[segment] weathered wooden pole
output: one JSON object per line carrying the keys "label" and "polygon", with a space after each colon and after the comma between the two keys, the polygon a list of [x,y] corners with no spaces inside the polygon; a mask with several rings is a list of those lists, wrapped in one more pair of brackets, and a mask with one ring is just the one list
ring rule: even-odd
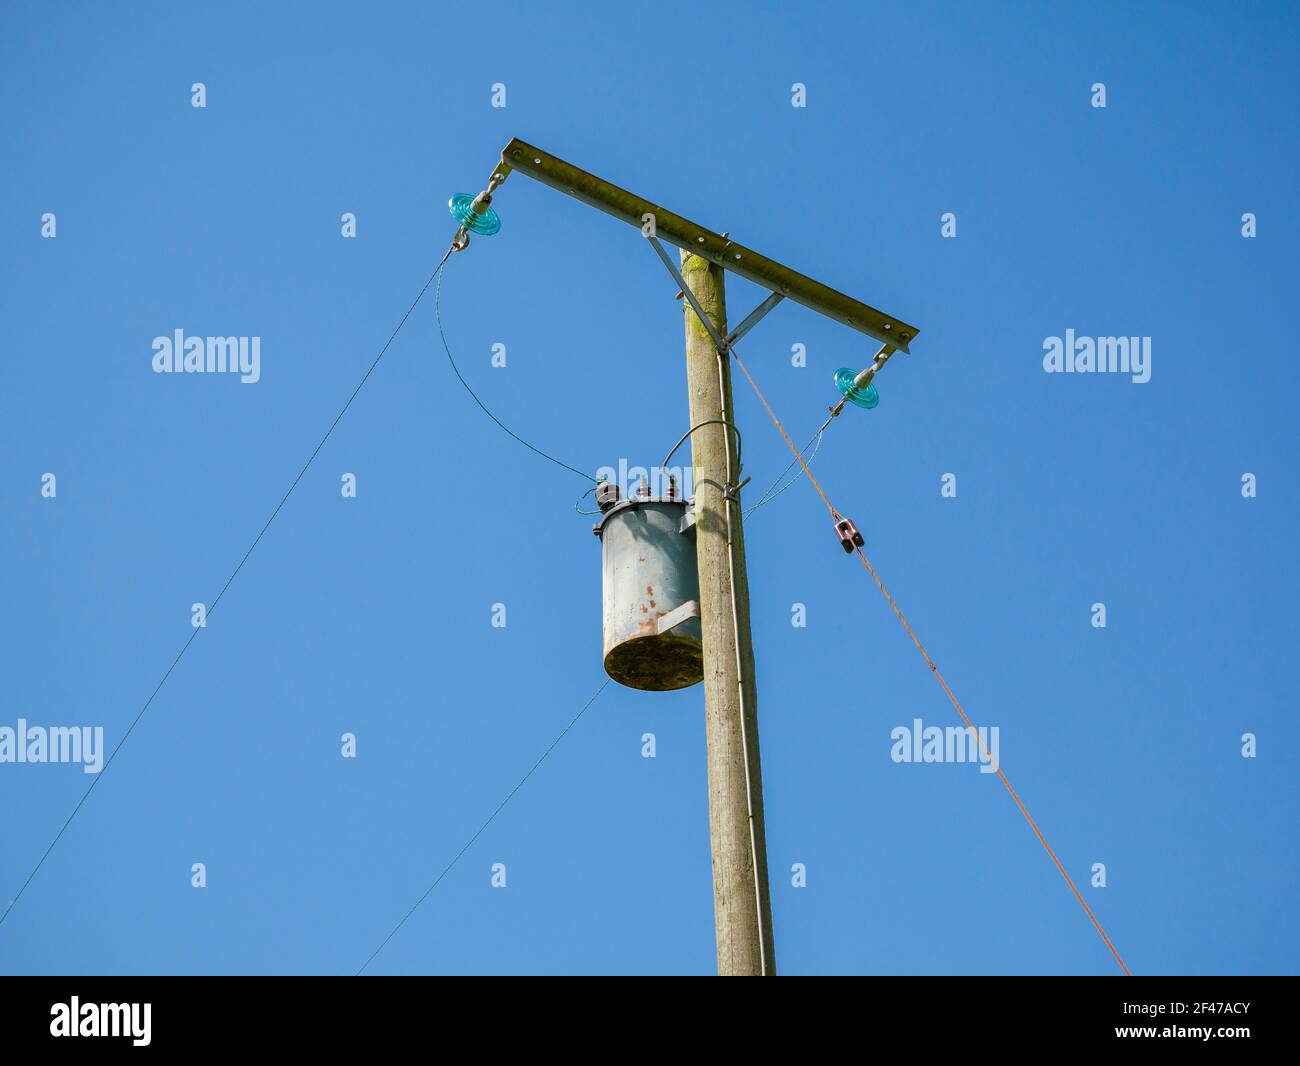
{"label": "weathered wooden pole", "polygon": [[[718,969],[721,976],[775,975],[775,965],[765,841],[754,666],[739,490],[727,491],[740,480],[736,436],[722,422],[734,423],[729,360],[719,354],[710,335],[688,302],[684,300],[687,368],[691,426],[714,420],[691,436],[695,499],[697,548],[703,644],[709,803]],[[724,271],[704,258],[681,252],[682,276],[721,337],[727,336]]]}

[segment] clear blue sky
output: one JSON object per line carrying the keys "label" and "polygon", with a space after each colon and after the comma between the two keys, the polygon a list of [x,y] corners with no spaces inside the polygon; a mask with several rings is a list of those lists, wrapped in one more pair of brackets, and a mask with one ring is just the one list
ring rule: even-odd
{"label": "clear blue sky", "polygon": [[[1294,4],[671,4],[619,13],[592,5],[267,4],[103,5],[7,4],[0,36],[0,494],[4,608],[0,629],[0,724],[101,725],[113,746],[191,633],[190,604],[211,601],[448,243],[447,196],[480,188],[509,137],[520,136],[920,326],[921,337],[880,376],[881,406],[839,419],[815,464],[829,490],[865,531],[869,554],[977,724],[1000,727],[1002,764],[1135,973],[1295,972],[1299,729],[1291,680],[1296,642],[1295,312],[1297,16]],[[3,972],[353,972],[601,683],[599,545],[573,507],[583,482],[525,452],[486,420],[451,377],[425,300],[0,932]],[[1114,973],[1118,968],[996,778],[967,765],[897,765],[888,757],[895,725],[955,723],[952,709],[862,568],[842,555],[812,490],[801,482],[748,523],[777,959],[783,973]],[[701,689],[646,694],[610,687],[372,965],[373,972],[712,972],[714,955]],[[635,231],[516,174],[496,197],[505,228],[449,264],[443,318],[466,375],[509,425],[577,466],[655,462],[687,425],[681,316],[671,281]],[[868,339],[787,303],[741,349],[790,430],[806,438],[833,399],[832,372],[870,360]],[[90,780],[77,766],[0,764],[0,897],[11,898]],[[152,373],[152,338],[175,331],[261,337],[261,381]],[[1152,337],[1152,379],[1043,373],[1043,339],[1065,333]],[[752,394],[736,381],[752,501],[789,458]],[[735,319],[763,294],[736,281],[729,297]],[[340,758],[341,733],[357,734],[358,758]],[[342,473],[358,475],[357,499],[340,497]],[[358,237],[340,237],[341,213],[356,213]],[[956,213],[957,239],[940,238],[942,213]],[[642,733],[657,734],[657,759],[641,758]],[[208,888],[191,888],[192,863],[206,863]],[[1109,886],[1086,887],[1099,861]]]}

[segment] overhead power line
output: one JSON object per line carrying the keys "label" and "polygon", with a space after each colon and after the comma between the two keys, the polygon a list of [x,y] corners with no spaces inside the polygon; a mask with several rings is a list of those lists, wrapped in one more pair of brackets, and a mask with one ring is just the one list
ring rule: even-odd
{"label": "overhead power line", "polygon": [[599,484],[599,479],[556,458],[517,434],[502,422],[483,402],[461,373],[452,353],[443,328],[440,306],[440,294],[442,282],[442,274],[440,266],[435,292],[435,317],[441,341],[449,363],[455,375],[465,390],[487,417],[509,436],[526,448],[552,463],[581,477],[595,484]]}
{"label": "overhead power line", "polygon": [[[311,454],[298,472],[207,610],[206,615],[210,617],[328,440],[432,284],[455,249],[451,247],[444,255],[371,363]],[[78,814],[169,678],[184,657],[202,629],[196,627],[181,648],[108,757],[100,771],[93,779],[72,811],[58,830],[16,894],[8,903],[0,917],[1,926],[25,892],[54,848]]]}
{"label": "overhead power line", "polygon": [[567,725],[561,731],[516,784],[402,917],[356,972],[355,976],[359,976],[392,939],[439,884],[512,799],[607,687],[609,683],[608,677]]}
{"label": "overhead power line", "polygon": [[[784,480],[799,460],[796,456],[753,505],[744,511],[744,517],[748,518],[760,508],[772,502],[796,483],[799,477],[797,471],[794,477],[787,481]],[[820,450],[824,435],[832,420],[828,418],[800,452],[800,455],[812,449],[806,460],[811,464]]]}
{"label": "overhead power line", "polygon": [[[859,544],[853,548],[968,729],[976,739],[986,760],[992,763],[987,747],[958,700],[868,558]],[[1124,973],[1131,977],[1130,971],[1028,810],[1015,791],[999,764],[997,773],[1003,784]],[[729,346],[729,351],[811,483],[836,521],[841,517],[780,421],[734,347]]]}

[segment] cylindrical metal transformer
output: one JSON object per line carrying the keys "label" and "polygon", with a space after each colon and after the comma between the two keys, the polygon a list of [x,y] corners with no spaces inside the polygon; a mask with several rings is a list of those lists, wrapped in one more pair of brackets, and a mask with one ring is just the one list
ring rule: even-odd
{"label": "cylindrical metal transformer", "polygon": [[601,503],[604,514],[593,530],[602,542],[604,666],[608,675],[622,685],[657,692],[695,685],[703,679],[703,654],[693,508],[681,500],[638,497],[618,502],[616,490]]}

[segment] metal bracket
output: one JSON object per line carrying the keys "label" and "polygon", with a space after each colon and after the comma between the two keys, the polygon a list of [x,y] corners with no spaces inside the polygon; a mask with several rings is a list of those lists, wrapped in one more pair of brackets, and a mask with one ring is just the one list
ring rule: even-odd
{"label": "metal bracket", "polygon": [[779,303],[785,298],[782,293],[773,292],[748,314],[736,328],[724,339],[716,329],[710,319],[705,313],[687,284],[679,268],[657,237],[650,235],[647,239],[661,259],[700,320],[704,325],[719,352],[725,355],[730,353],[731,346],[748,332]]}
{"label": "metal bracket", "polygon": [[706,329],[719,352],[725,355],[729,353],[728,341],[721,336],[685,281],[678,267],[655,236],[648,236],[647,238],[679,286],[681,291]]}
{"label": "metal bracket", "polygon": [[700,617],[700,604],[694,600],[690,600],[658,617],[656,621],[656,634],[662,634],[674,628],[687,620]]}
{"label": "metal bracket", "polygon": [[686,508],[679,526],[679,533],[686,535],[694,535],[696,532],[696,516],[694,503],[689,503]]}
{"label": "metal bracket", "polygon": [[747,485],[753,478],[747,476],[737,484],[726,486],[724,493],[726,498],[739,505],[741,502],[737,493]]}

